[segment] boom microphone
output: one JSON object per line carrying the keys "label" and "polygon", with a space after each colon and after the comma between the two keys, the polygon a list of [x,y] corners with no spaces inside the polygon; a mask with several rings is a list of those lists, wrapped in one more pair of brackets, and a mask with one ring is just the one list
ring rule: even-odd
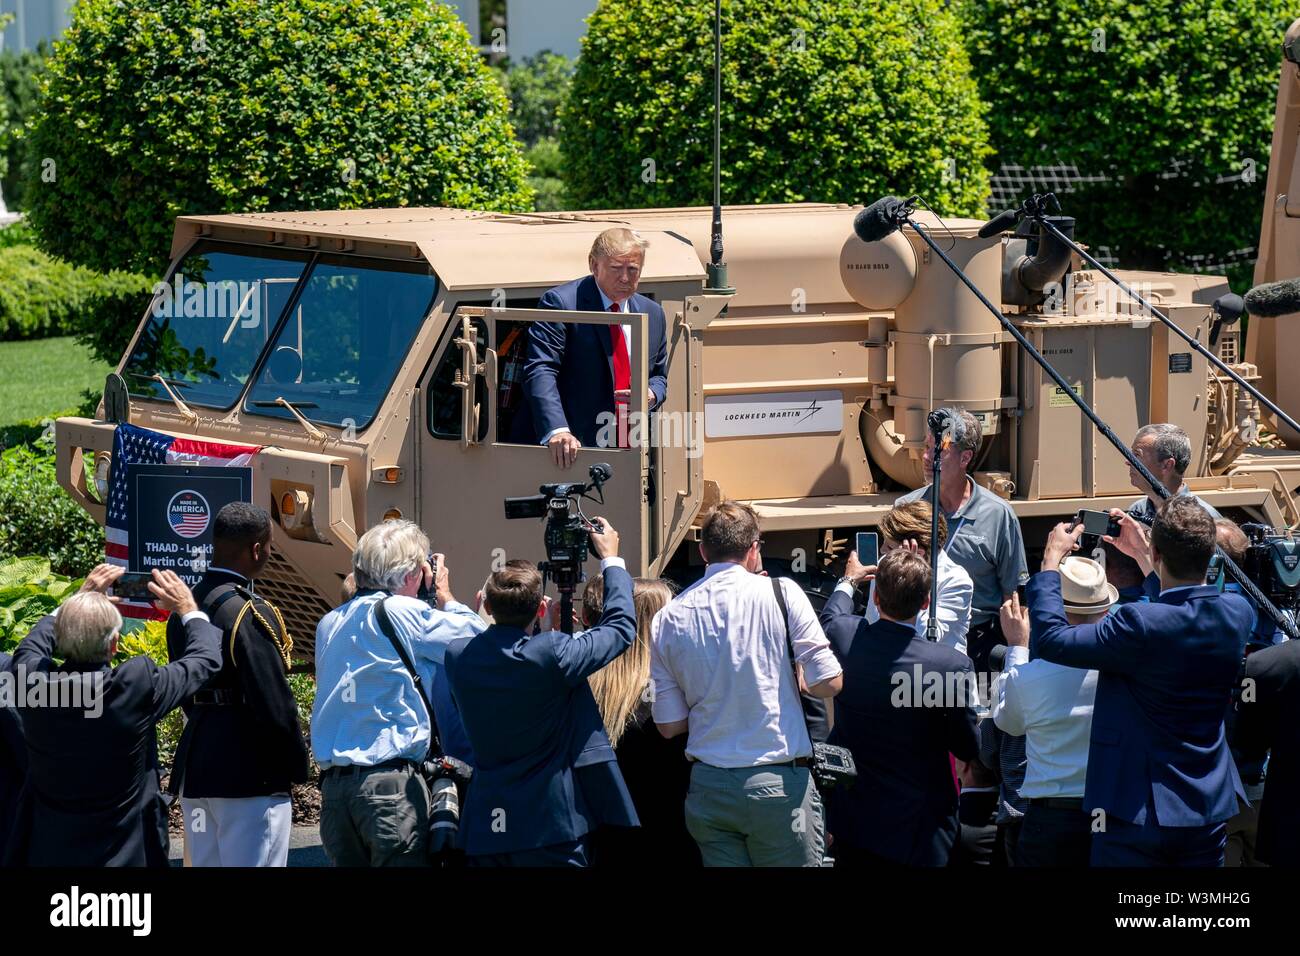
{"label": "boom microphone", "polygon": [[854,222],[854,232],[863,241],[869,243],[879,241],[896,231],[911,212],[910,202],[895,196],[886,196],[868,206],[858,213]]}
{"label": "boom microphone", "polygon": [[1300,312],[1300,277],[1261,285],[1251,289],[1244,297],[1245,308],[1252,315],[1262,317],[1276,317]]}
{"label": "boom microphone", "polygon": [[977,234],[979,238],[986,239],[999,234],[1014,226],[1023,215],[1022,211],[1017,209],[1011,209],[1002,212],[988,221],[979,229]]}

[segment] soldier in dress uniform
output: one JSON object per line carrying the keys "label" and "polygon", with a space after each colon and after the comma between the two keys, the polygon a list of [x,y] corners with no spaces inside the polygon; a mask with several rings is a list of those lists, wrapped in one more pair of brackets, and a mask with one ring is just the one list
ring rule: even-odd
{"label": "soldier in dress uniform", "polygon": [[[287,678],[293,642],[276,607],[254,594],[254,580],[269,558],[271,523],[266,510],[236,501],[223,507],[215,518],[212,560],[194,594],[199,605],[222,632],[222,668],[203,689],[182,704],[188,719],[175,758],[168,791],[181,797],[190,856],[193,866],[286,866],[291,825],[290,785],[308,780],[308,757],[295,702]],[[183,646],[179,623],[173,615],[167,630],[169,655],[176,656]]]}

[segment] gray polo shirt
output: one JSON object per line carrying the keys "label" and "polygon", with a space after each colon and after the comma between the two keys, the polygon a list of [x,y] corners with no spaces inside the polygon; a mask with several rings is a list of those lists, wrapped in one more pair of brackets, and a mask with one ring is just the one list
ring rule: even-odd
{"label": "gray polo shirt", "polygon": [[[970,623],[972,627],[997,617],[1003,598],[1028,581],[1027,563],[1019,521],[1011,507],[1006,501],[974,482],[968,474],[967,481],[972,485],[972,495],[958,512],[944,512],[947,521],[948,537],[944,550],[951,559],[967,571],[974,585]],[[899,497],[897,504],[929,499],[929,485]]]}
{"label": "gray polo shirt", "polygon": [[[1147,495],[1130,505],[1127,512],[1149,527],[1155,519],[1158,513],[1158,508]],[[1199,497],[1191,493],[1185,483],[1176,495],[1179,496],[1186,495],[1193,498],[1216,520],[1221,517],[1220,513],[1212,506]]]}

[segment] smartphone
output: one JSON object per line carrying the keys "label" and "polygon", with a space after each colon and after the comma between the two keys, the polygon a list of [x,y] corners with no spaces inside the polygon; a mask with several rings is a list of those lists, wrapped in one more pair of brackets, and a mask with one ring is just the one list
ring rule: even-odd
{"label": "smartphone", "polygon": [[875,565],[879,563],[878,533],[874,532],[857,532],[855,546],[859,563],[865,566]]}
{"label": "smartphone", "polygon": [[110,589],[114,596],[136,601],[141,600],[152,602],[156,597],[148,590],[148,585],[152,580],[152,572],[126,572],[115,581]]}
{"label": "smartphone", "polygon": [[1115,537],[1119,534],[1119,524],[1117,519],[1111,517],[1110,513],[1090,510],[1080,510],[1076,515],[1076,524],[1080,523],[1084,524],[1084,534]]}

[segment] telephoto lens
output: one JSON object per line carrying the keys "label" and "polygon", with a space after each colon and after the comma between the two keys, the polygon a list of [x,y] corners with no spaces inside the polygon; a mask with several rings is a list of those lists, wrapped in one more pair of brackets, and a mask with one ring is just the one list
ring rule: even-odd
{"label": "telephoto lens", "polygon": [[458,830],[460,810],[455,780],[447,776],[440,776],[432,783],[431,792],[430,838],[432,845],[428,850],[434,853],[453,848],[455,843]]}

